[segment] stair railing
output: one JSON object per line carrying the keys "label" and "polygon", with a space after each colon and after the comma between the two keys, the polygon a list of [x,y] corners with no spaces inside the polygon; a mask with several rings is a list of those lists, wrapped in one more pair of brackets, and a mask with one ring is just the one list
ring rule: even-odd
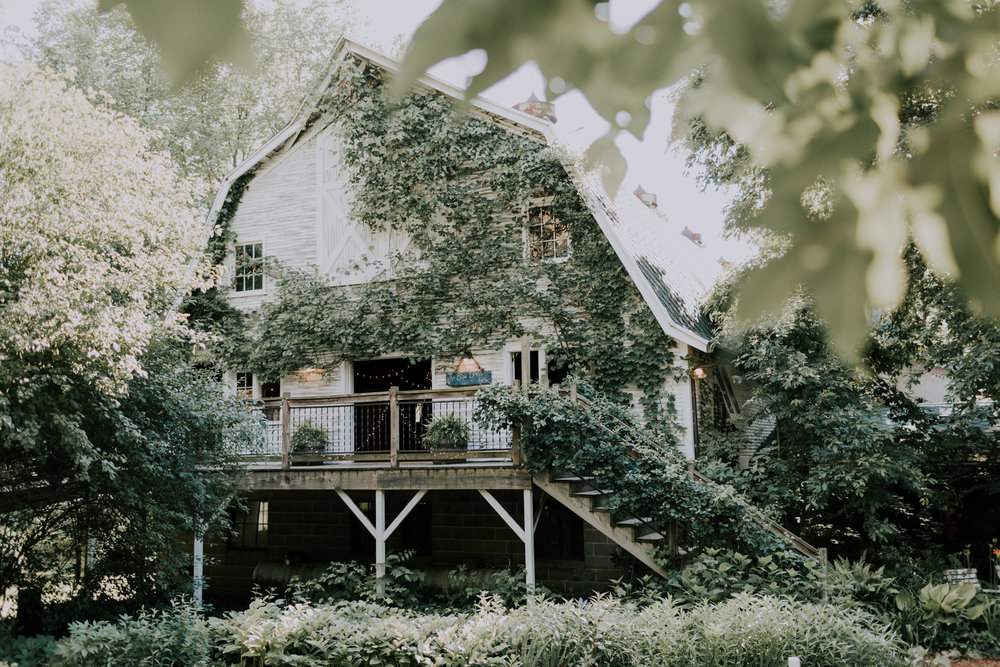
{"label": "stair railing", "polygon": [[[827,564],[827,548],[817,548],[756,508],[747,502],[746,510],[756,523],[773,534],[789,542],[800,553],[809,558],[818,560],[825,571]],[[638,457],[638,452],[620,435],[626,431],[632,440],[641,441],[655,450],[663,451],[663,446],[645,433],[635,428],[615,415],[605,415],[619,424],[619,429],[612,429],[596,419],[596,424],[618,439],[630,456],[634,458]],[[688,468],[691,478],[718,491],[722,490],[719,484],[695,470],[693,462],[689,462]],[[594,408],[593,402],[578,393],[574,386],[570,392],[571,399],[589,410]]]}

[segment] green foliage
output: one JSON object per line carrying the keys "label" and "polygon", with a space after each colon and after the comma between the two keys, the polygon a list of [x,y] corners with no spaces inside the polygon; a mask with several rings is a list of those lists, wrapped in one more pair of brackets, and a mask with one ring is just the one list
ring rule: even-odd
{"label": "green foliage", "polygon": [[[30,60],[61,72],[73,69],[78,88],[106,91],[110,108],[136,119],[142,126],[161,131],[157,148],[167,151],[185,173],[200,179],[199,195],[210,197],[223,176],[288,122],[308,89],[321,75],[336,33],[349,21],[335,2],[294,3],[280,0],[260,6],[233,1],[202,7],[199,2],[183,9],[197,14],[176,25],[169,15],[178,8],[154,3],[103,3],[101,8],[60,0],[45,0],[36,12],[37,32],[20,49]],[[245,66],[234,67],[222,58],[211,58],[196,45],[177,51],[174,40],[160,41],[163,32],[196,43],[209,34],[212,51],[225,45],[225,36],[239,34],[244,41]],[[186,70],[197,64],[183,83],[171,83],[169,70],[176,65]],[[183,58],[185,65],[163,61],[158,51]],[[334,25],[330,14],[337,13],[339,26]],[[160,17],[150,24],[151,12]],[[230,12],[230,21],[221,15]]]}
{"label": "green foliage", "polygon": [[486,52],[487,67],[470,82],[469,94],[483,90],[530,60],[539,66],[555,94],[578,88],[610,125],[609,133],[590,150],[605,161],[609,188],[616,189],[625,169],[610,139],[623,128],[641,137],[650,116],[644,102],[654,91],[694,80],[679,96],[679,116],[698,119],[707,162],[723,164],[715,176],[752,185],[753,193],[744,197],[743,210],[754,213],[753,226],[792,240],[785,253],[754,273],[744,292],[743,313],[756,314],[777,308],[798,285],[807,284],[839,350],[852,356],[864,333],[868,308],[894,305],[904,292],[905,276],[897,252],[912,237],[938,270],[961,276],[964,287],[983,308],[999,312],[1000,255],[996,252],[1000,163],[997,158],[1000,85],[987,74],[1000,15],[993,4],[829,3],[822,0],[799,0],[777,10],[767,1],[662,1],[626,31],[608,26],[608,13],[580,0],[538,3],[528,0],[469,3],[451,0],[445,2],[416,32],[397,85],[400,91],[432,63],[476,49]]}
{"label": "green foliage", "polygon": [[291,437],[290,445],[293,452],[302,452],[315,449],[318,444],[320,449],[324,449],[329,441],[329,434],[326,429],[312,424],[309,420],[295,426],[295,429]]}
{"label": "green foliage", "polygon": [[706,548],[680,571],[675,571],[665,584],[664,590],[678,605],[689,606],[703,602],[721,602],[739,593],[781,596],[800,601],[819,602],[826,590],[819,564],[802,558],[796,554],[779,552],[754,558],[731,550]]}
{"label": "green foliage", "polygon": [[213,664],[390,665],[446,664],[453,665],[589,665],[607,667],[628,667],[652,664],[717,666],[750,665],[784,666],[789,655],[799,655],[805,664],[821,667],[845,667],[866,664],[890,666],[902,664],[899,639],[864,612],[784,599],[741,595],[720,605],[700,605],[686,611],[665,600],[641,609],[609,598],[563,603],[544,601],[509,610],[494,599],[484,598],[472,613],[421,614],[362,602],[287,605],[275,600],[256,599],[245,612],[231,612],[207,623],[190,616],[194,608],[180,606],[168,615],[123,618],[118,623],[74,624],[70,636],[60,641],[53,664],[104,665],[111,655],[127,658],[127,664],[205,664],[206,654]]}
{"label": "green foliage", "polygon": [[[909,558],[930,550],[943,555],[971,541],[975,553],[984,553],[994,536],[991,517],[996,505],[1000,439],[993,427],[1000,419],[997,409],[1000,387],[995,360],[1000,358],[1000,328],[996,320],[976,313],[956,284],[930,271],[917,251],[910,247],[905,256],[910,287],[899,307],[875,317],[865,351],[870,371],[852,369],[830,348],[825,326],[816,313],[811,299],[802,293],[788,303],[783,314],[752,326],[742,326],[732,318],[731,290],[719,290],[712,303],[720,329],[720,343],[732,351],[738,379],[751,393],[738,428],[768,415],[776,420],[775,435],[758,449],[746,471],[737,470],[737,454],[746,447],[740,428],[730,435],[711,436],[706,452],[719,464],[701,466],[717,479],[734,485],[792,529],[818,544],[835,542],[838,552],[855,558],[865,549],[876,564],[893,564],[903,552]],[[929,370],[948,378],[948,410],[924,409],[916,382]],[[961,542],[951,544],[941,528],[944,520],[961,530]],[[898,570],[905,576],[914,569],[905,563]]]}
{"label": "green foliage", "polygon": [[13,634],[10,623],[3,623],[0,627],[0,667],[42,667],[49,664],[49,660],[56,646],[56,641],[54,637],[49,635],[41,635],[29,637]]}
{"label": "green foliage", "polygon": [[905,588],[897,594],[895,601],[900,614],[898,625],[903,636],[912,643],[921,644],[936,650],[955,648],[993,655],[1000,654],[1000,639],[989,622],[991,618],[983,619],[984,614],[989,608],[991,616],[996,613],[992,608],[992,602],[983,598],[982,594],[970,583],[954,584],[942,583],[938,584],[928,583],[916,593]]}
{"label": "green foliage", "polygon": [[416,606],[420,601],[419,589],[424,577],[423,573],[406,567],[405,563],[414,556],[414,551],[404,551],[397,554],[389,554],[386,559],[386,575],[381,583],[375,578],[375,565],[367,566],[354,562],[332,562],[319,577],[304,580],[294,577],[290,583],[290,594],[296,601],[327,604],[339,601],[361,600],[402,608]]}
{"label": "green foliage", "polygon": [[134,617],[122,616],[116,621],[80,622],[70,623],[69,636],[59,641],[49,663],[54,667],[104,667],[111,664],[160,666],[185,665],[196,667],[208,665],[211,647],[210,624],[203,616],[199,605],[186,601],[176,601],[162,611],[142,611]]}
{"label": "green foliage", "polygon": [[422,438],[423,446],[431,449],[440,448],[457,448],[464,449],[467,445],[470,433],[468,425],[461,417],[454,415],[447,415],[435,419],[428,427]]}
{"label": "green foliage", "polygon": [[[762,555],[785,550],[785,545],[755,521],[753,510],[731,487],[706,485],[690,478],[684,458],[676,447],[676,435],[647,425],[641,430],[629,410],[596,397],[590,410],[572,403],[553,392],[519,392],[503,386],[495,386],[479,391],[475,420],[492,428],[519,428],[522,451],[528,471],[558,470],[593,475],[595,487],[611,491],[607,510],[621,515],[650,517],[655,525],[670,525],[676,522],[681,528],[679,546],[689,551],[699,546],[732,546]],[[640,440],[627,440],[644,430],[647,436]]]}
{"label": "green foliage", "polygon": [[[181,179],[166,157],[149,149],[155,135],[75,90],[63,78],[23,65],[5,68],[0,94],[0,129],[7,140],[0,147],[5,176],[0,184],[5,205],[0,216],[0,507],[0,589],[19,584],[40,592],[44,602],[116,598],[148,603],[176,592],[187,556],[177,538],[178,531],[207,532],[220,528],[218,507],[226,505],[235,487],[237,467],[231,455],[233,442],[253,437],[254,419],[186,360],[194,340],[172,313],[180,296],[190,287],[199,236],[188,181]],[[84,575],[80,564],[87,535],[99,536],[93,566]]]}
{"label": "green foliage", "polygon": [[[669,419],[658,410],[665,382],[675,371],[672,340],[663,333],[562,166],[559,156],[544,147],[538,138],[513,132],[481,114],[461,115],[454,110],[450,98],[421,89],[394,106],[385,100],[382,69],[352,58],[344,63],[320,106],[346,143],[341,155],[355,187],[352,215],[371,228],[402,230],[412,239],[407,250],[392,258],[393,272],[352,288],[331,288],[325,278],[271,266],[277,285],[275,297],[261,307],[252,326],[253,343],[227,349],[231,362],[271,380],[304,367],[329,367],[341,361],[401,352],[414,358],[452,359],[471,348],[499,349],[504,342],[524,336],[563,352],[570,368],[593,371],[594,383],[603,391],[620,396],[626,384],[640,382],[648,417]],[[531,197],[552,196],[552,214],[568,226],[572,255],[563,262],[525,260],[523,236]]]}

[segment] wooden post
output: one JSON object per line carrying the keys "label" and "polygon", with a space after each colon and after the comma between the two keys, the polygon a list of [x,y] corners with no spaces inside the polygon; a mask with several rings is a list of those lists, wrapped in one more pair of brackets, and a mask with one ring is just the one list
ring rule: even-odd
{"label": "wooden post", "polygon": [[398,466],[399,434],[399,413],[398,396],[399,388],[396,386],[391,386],[389,390],[389,410],[390,446],[390,464],[393,468]]}
{"label": "wooden post", "polygon": [[290,409],[289,402],[290,394],[286,392],[282,394],[281,403],[281,418],[282,430],[281,443],[282,469],[287,471],[290,467]]}
{"label": "wooden post", "polygon": [[516,467],[520,467],[522,464],[522,454],[520,440],[520,428],[516,426],[512,428],[511,455],[512,464]]}
{"label": "wooden post", "polygon": [[527,392],[530,385],[530,346],[527,338],[526,337],[521,340],[521,387],[523,391]]}
{"label": "wooden post", "polygon": [[376,552],[375,556],[376,572],[376,583],[377,593],[379,597],[385,596],[385,584],[384,579],[386,572],[385,524],[385,492],[381,490],[375,490],[375,530]]}
{"label": "wooden post", "polygon": [[532,603],[535,592],[535,574],[534,531],[532,492],[530,488],[523,491],[524,507],[523,511],[524,527],[525,564],[526,576],[526,586],[527,602]]}
{"label": "wooden post", "polygon": [[571,403],[576,404],[578,401],[578,389],[577,384],[574,382],[570,384],[570,392],[569,396]]}
{"label": "wooden post", "polygon": [[200,603],[203,601],[204,573],[204,545],[202,536],[199,535],[194,537],[193,550],[193,596],[196,601]]}

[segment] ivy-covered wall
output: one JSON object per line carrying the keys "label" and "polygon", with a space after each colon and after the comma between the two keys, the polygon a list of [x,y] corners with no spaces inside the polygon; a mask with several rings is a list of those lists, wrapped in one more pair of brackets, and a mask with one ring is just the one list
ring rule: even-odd
{"label": "ivy-covered wall", "polygon": [[[331,288],[324,276],[283,266],[279,258],[268,262],[270,285],[267,301],[251,316],[249,344],[236,337],[218,347],[226,364],[275,380],[304,367],[334,368],[343,361],[396,353],[451,362],[468,349],[500,350],[506,342],[528,336],[533,346],[559,351],[572,370],[589,375],[593,385],[613,397],[624,398],[626,387],[638,387],[647,418],[672,417],[667,385],[678,371],[674,340],[665,335],[584,203],[562,164],[564,158],[528,132],[520,132],[479,110],[469,113],[456,111],[453,100],[435,91],[417,90],[398,103],[388,103],[383,93],[385,74],[381,68],[353,56],[339,68],[336,79],[320,102],[319,125],[336,123],[343,143],[341,155],[354,189],[352,215],[370,228],[402,230],[411,238],[411,245],[396,257],[392,280],[378,280],[350,287]],[[528,203],[532,197],[550,197],[553,215],[568,227],[571,251],[567,261],[530,261],[524,258]],[[227,235],[234,210],[225,209],[219,221],[221,233]]]}

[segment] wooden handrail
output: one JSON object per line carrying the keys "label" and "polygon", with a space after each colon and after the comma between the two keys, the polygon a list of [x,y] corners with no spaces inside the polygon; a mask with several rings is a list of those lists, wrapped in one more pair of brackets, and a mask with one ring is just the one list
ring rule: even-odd
{"label": "wooden handrail", "polygon": [[[390,392],[373,392],[341,395],[300,398],[287,398],[290,407],[315,407],[336,404],[351,404],[389,402]],[[431,390],[409,390],[396,392],[399,401],[446,399],[471,398],[475,396],[478,389],[454,388]],[[276,407],[281,406],[283,399],[265,399],[261,401],[264,407]]]}
{"label": "wooden handrail", "polygon": [[[794,548],[806,557],[818,560],[825,569],[826,565],[826,549],[815,547],[765,514],[748,502],[746,504],[748,512],[756,523],[773,534],[790,542]],[[693,480],[719,490],[719,485],[709,478],[695,470],[693,461],[688,461],[688,471]],[[646,434],[623,423],[637,439],[645,440],[647,445],[657,448],[663,447],[660,443],[655,442]],[[582,405],[589,410],[594,405],[590,400],[571,391],[572,399]],[[622,443],[627,454],[635,459],[639,453],[628,443]]]}

